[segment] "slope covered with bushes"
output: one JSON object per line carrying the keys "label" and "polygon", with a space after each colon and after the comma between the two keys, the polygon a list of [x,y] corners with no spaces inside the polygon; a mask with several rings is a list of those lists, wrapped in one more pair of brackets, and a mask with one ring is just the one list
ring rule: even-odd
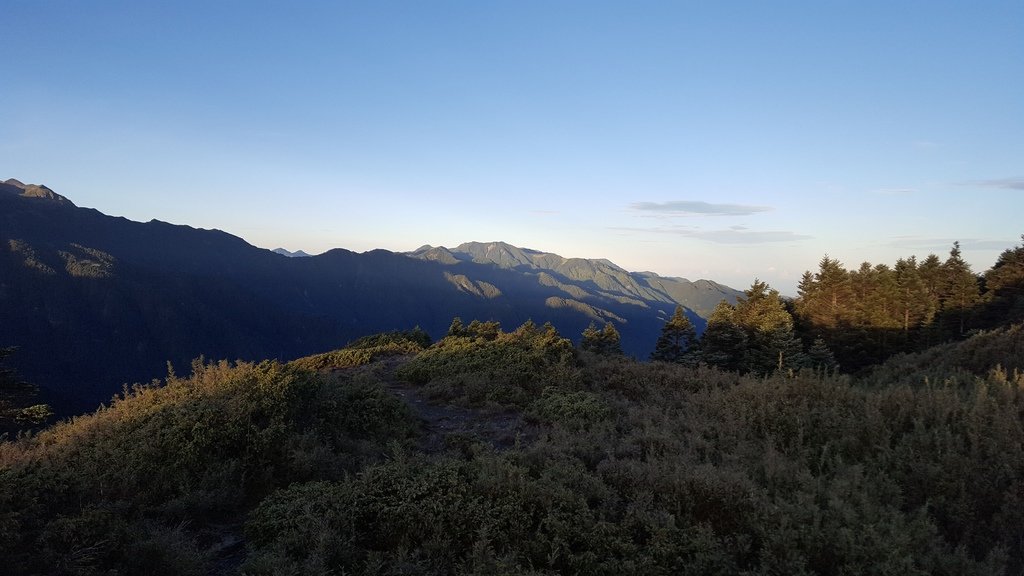
{"label": "slope covered with bushes", "polygon": [[[706,367],[633,360],[576,350],[552,329],[528,324],[508,333],[493,323],[454,324],[447,337],[426,348],[396,334],[355,343],[351,349],[290,364],[195,365],[195,375],[132,391],[107,409],[0,447],[0,528],[5,556],[20,573],[148,573],[318,574],[1017,574],[1024,566],[1024,378],[1007,363],[1020,345],[1021,327],[985,333],[934,352],[896,358],[861,379],[807,370],[757,377]],[[416,421],[409,399],[457,404],[482,418],[515,412],[533,429],[513,445],[498,447],[482,438],[460,437],[442,452],[423,452],[415,438],[438,423]]]}

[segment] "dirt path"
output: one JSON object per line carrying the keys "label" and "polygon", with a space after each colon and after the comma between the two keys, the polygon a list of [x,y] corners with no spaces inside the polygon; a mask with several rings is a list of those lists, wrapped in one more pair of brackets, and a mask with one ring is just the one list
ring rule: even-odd
{"label": "dirt path", "polygon": [[417,386],[396,378],[395,373],[400,366],[408,361],[409,357],[391,357],[359,369],[368,369],[386,390],[405,402],[420,421],[422,434],[420,444],[421,449],[428,453],[437,453],[448,447],[455,447],[477,441],[482,441],[497,449],[508,449],[527,442],[537,434],[533,426],[525,422],[520,413],[512,411],[496,412],[435,403],[426,398]]}

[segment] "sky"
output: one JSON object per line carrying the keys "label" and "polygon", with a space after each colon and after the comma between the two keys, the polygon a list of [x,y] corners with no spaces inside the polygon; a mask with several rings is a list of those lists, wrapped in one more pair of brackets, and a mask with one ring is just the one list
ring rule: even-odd
{"label": "sky", "polygon": [[742,289],[758,278],[791,296],[801,275],[827,254],[851,268],[935,253],[944,258],[955,240],[976,272],[982,272],[1024,235],[1024,1],[631,1],[388,1],[345,2],[0,0],[6,40],[0,47],[0,177],[46,185],[77,203],[113,215],[225,230],[259,246],[317,253],[332,249],[409,251],[426,244],[452,247],[466,241],[501,241],[571,257],[608,258],[626,269],[721,282]]}

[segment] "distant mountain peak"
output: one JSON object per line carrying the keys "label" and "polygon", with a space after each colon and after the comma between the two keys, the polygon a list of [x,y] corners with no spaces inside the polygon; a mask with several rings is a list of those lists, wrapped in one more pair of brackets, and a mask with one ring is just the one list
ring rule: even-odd
{"label": "distant mountain peak", "polygon": [[282,247],[279,247],[272,250],[272,252],[288,257],[311,257],[311,255],[302,250],[292,252]]}
{"label": "distant mountain peak", "polygon": [[0,183],[0,192],[5,192],[24,197],[45,199],[64,206],[75,207],[74,203],[65,197],[56,193],[45,185],[25,184],[15,178],[11,178]]}
{"label": "distant mountain peak", "polygon": [[444,264],[452,265],[461,261],[458,257],[446,248],[442,246],[434,247],[428,244],[420,247],[409,255],[425,260],[434,261]]}
{"label": "distant mountain peak", "polygon": [[741,292],[714,282],[703,280],[692,282],[683,278],[662,277],[652,272],[632,273],[606,259],[567,258],[553,253],[518,247],[501,241],[485,242],[472,241],[463,243],[451,249],[426,245],[407,255],[415,258],[453,265],[465,262],[494,266],[500,269],[515,271],[536,278],[537,283],[555,288],[576,299],[611,300],[618,303],[640,306],[681,304],[706,318],[722,298],[733,303]]}

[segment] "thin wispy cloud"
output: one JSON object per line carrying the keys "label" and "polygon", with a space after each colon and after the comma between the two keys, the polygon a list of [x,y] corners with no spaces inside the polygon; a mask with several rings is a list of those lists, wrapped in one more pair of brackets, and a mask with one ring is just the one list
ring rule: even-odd
{"label": "thin wispy cloud", "polygon": [[978,180],[961,183],[964,186],[973,186],[993,188],[1017,190],[1024,190],[1024,177],[1012,177],[1010,178],[994,179],[982,180]]}
{"label": "thin wispy cloud", "polygon": [[918,190],[910,188],[888,188],[884,189],[880,189],[875,191],[876,194],[888,196],[902,196],[914,194],[918,192]]}
{"label": "thin wispy cloud", "polygon": [[983,250],[1004,249],[1015,244],[1010,240],[996,240],[944,238],[930,238],[910,236],[893,237],[889,243],[892,246],[901,248],[948,252],[952,247],[954,242],[959,242],[961,250]]}
{"label": "thin wispy cloud", "polygon": [[635,202],[630,205],[631,209],[639,211],[671,216],[744,216],[770,211],[774,208],[764,206],[718,203],[711,203],[700,201],[670,201],[666,202]]}
{"label": "thin wispy cloud", "polygon": [[672,227],[646,228],[636,228],[618,227],[613,229],[622,232],[636,232],[666,234],[698,239],[721,244],[757,244],[799,241],[813,238],[812,236],[789,231],[764,231],[752,230],[742,227],[732,227],[727,229],[705,230],[674,226]]}
{"label": "thin wispy cloud", "polygon": [[790,231],[769,231],[735,230],[728,229],[724,230],[692,231],[681,234],[684,236],[691,237],[723,244],[755,244],[796,241],[811,239],[812,236],[797,233]]}

